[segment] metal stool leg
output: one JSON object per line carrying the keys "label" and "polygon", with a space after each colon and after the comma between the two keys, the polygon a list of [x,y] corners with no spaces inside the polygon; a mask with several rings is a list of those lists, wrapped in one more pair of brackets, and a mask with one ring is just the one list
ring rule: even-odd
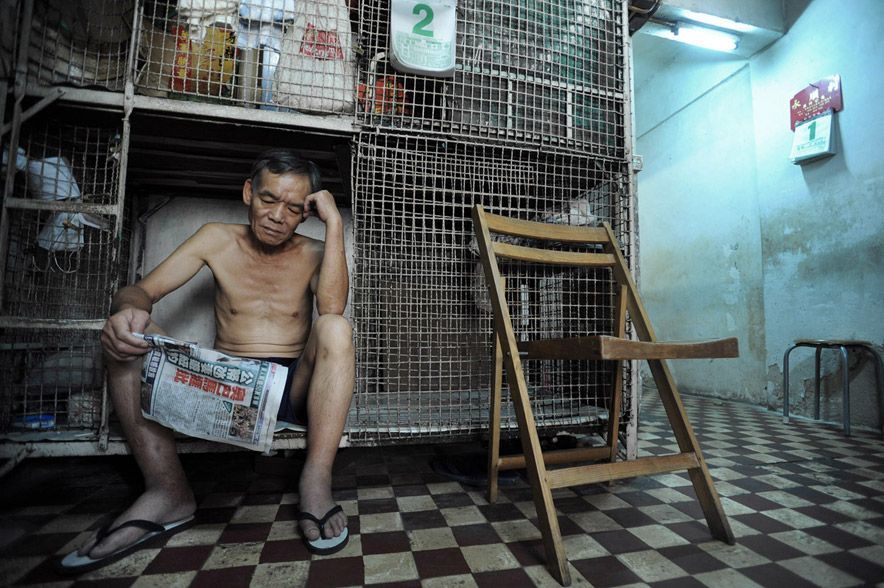
{"label": "metal stool leg", "polygon": [[814,420],[820,420],[821,395],[821,362],[822,346],[816,346],[815,353],[815,397]]}
{"label": "metal stool leg", "polygon": [[783,422],[787,424],[789,423],[789,360],[790,353],[798,346],[793,344],[784,354],[783,369],[783,375],[784,379],[783,388]]}
{"label": "metal stool leg", "polygon": [[843,415],[844,431],[846,436],[851,436],[850,419],[849,381],[849,357],[847,349],[844,345],[838,345],[841,354],[843,397]]}

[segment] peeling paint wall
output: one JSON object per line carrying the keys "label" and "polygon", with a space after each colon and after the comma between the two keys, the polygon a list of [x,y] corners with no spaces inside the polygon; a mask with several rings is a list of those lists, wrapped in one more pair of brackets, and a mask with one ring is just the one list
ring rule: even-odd
{"label": "peeling paint wall", "polygon": [[[884,61],[884,8],[879,0],[855,0],[847,7],[837,0],[786,1],[785,8],[793,27],[776,43],[750,59],[740,60],[642,35],[634,38],[637,150],[644,158],[644,170],[638,175],[638,206],[641,252],[641,289],[660,337],[681,338],[736,335],[740,338],[741,358],[711,362],[673,362],[673,372],[684,390],[782,407],[782,354],[795,338],[849,338],[870,340],[880,345],[884,337],[884,123],[879,102],[884,89],[880,66]],[[793,135],[789,127],[789,98],[808,83],[837,72],[843,78],[845,110],[837,115],[838,155],[798,167],[787,160]],[[851,388],[855,422],[876,427],[878,410],[871,362],[852,357]],[[813,378],[813,352],[793,353],[792,375],[797,411],[806,411],[809,404],[801,383]],[[837,363],[825,359],[824,413],[840,420],[840,387]]]}
{"label": "peeling paint wall", "polygon": [[[762,232],[767,343],[767,364],[782,367],[783,353],[795,338],[864,339],[879,345],[884,341],[884,119],[881,115],[880,99],[884,86],[880,70],[884,57],[884,7],[879,0],[858,0],[850,3],[849,11],[838,0],[816,0],[809,4],[784,38],[752,60],[757,168],[759,183],[760,226]],[[845,109],[836,115],[838,152],[835,156],[796,167],[783,159],[792,142],[788,110],[781,105],[806,84],[831,74],[841,74]],[[871,362],[859,356],[852,357],[851,394],[854,421],[875,427],[879,410]],[[813,387],[813,350],[801,348],[793,353],[791,378],[798,384],[791,392],[801,413],[810,414],[808,398],[801,400],[801,380]],[[841,394],[839,366],[834,351],[825,352],[824,371],[833,385],[824,385],[824,412],[833,420],[840,420]],[[769,380],[767,402],[772,406],[782,406],[782,379]]]}

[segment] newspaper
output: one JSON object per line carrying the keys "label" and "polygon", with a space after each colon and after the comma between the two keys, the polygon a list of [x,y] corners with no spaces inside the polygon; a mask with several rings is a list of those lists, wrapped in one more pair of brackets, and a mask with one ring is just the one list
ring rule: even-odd
{"label": "newspaper", "polygon": [[145,358],[142,370],[141,404],[144,417],[177,431],[193,437],[231,444],[259,451],[269,451],[272,442],[278,409],[281,401],[288,368],[271,362],[232,356],[210,349],[202,348],[196,344],[158,335],[133,333],[150,345],[151,349]]}

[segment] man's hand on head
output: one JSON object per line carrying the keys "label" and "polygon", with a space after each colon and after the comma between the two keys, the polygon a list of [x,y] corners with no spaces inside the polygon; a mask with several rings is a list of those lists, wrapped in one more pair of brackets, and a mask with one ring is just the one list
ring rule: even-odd
{"label": "man's hand on head", "polygon": [[326,224],[334,220],[341,221],[341,215],[337,208],[332,194],[326,190],[320,190],[307,196],[304,201],[304,218],[316,217],[321,221]]}
{"label": "man's hand on head", "polygon": [[143,310],[132,308],[125,308],[109,317],[102,330],[100,339],[105,352],[111,357],[120,361],[130,361],[145,355],[149,350],[149,346],[144,340],[134,336],[133,332],[144,332],[151,321],[149,313]]}

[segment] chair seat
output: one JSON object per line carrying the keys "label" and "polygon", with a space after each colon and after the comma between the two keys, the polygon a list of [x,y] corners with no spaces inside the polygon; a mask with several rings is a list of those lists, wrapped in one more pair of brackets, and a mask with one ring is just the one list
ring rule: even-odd
{"label": "chair seat", "polygon": [[670,342],[646,342],[605,335],[547,339],[517,343],[522,359],[610,360],[647,360],[670,359],[732,358],[739,356],[738,341],[735,337],[700,341]]}

